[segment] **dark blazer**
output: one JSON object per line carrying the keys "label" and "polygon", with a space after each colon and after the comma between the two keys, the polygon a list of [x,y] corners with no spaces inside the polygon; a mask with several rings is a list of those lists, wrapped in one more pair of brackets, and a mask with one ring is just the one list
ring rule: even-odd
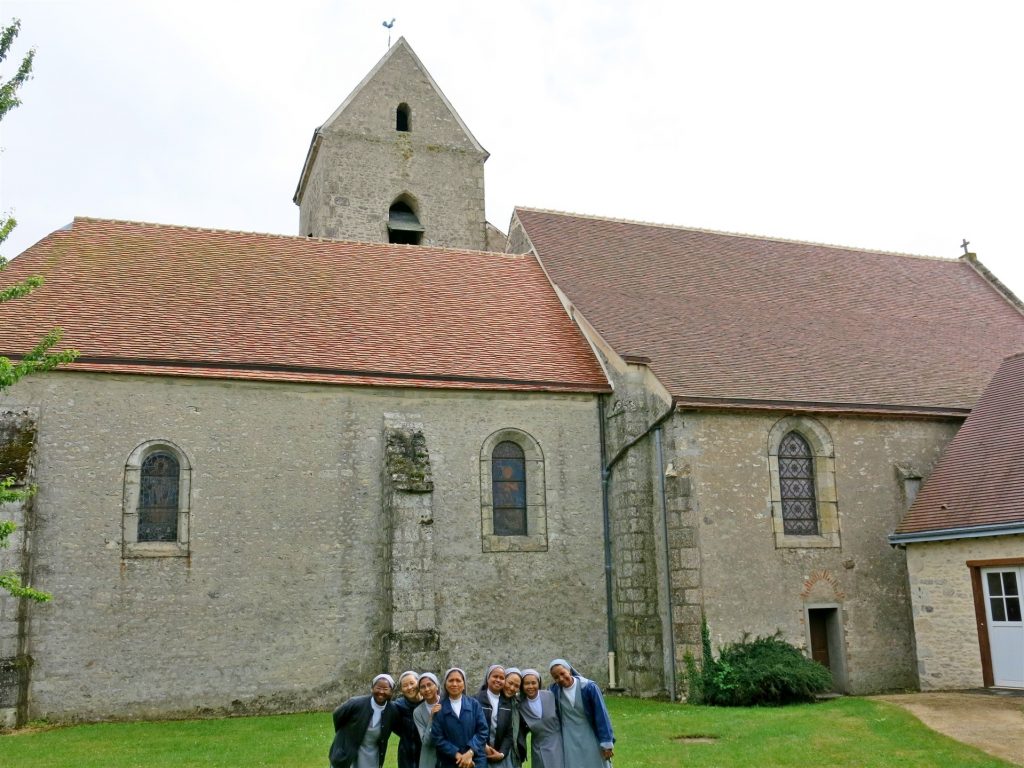
{"label": "dark blazer", "polygon": [[[507,755],[516,746],[513,744],[512,713],[511,703],[503,694],[499,695],[497,722],[493,742],[489,741],[495,749]],[[489,734],[492,708],[486,689],[478,692],[474,698],[481,704],[488,727],[488,736]]]}
{"label": "dark blazer", "polygon": [[485,746],[487,742],[489,726],[479,702],[472,697],[464,695],[462,699],[461,715],[457,718],[451,707],[450,700],[446,697],[442,700],[441,711],[434,717],[431,728],[431,734],[437,754],[439,766],[446,767],[455,766],[455,756],[457,752],[465,752],[467,748],[472,749],[476,768],[485,768],[486,764]]}
{"label": "dark blazer", "polygon": [[[329,753],[330,764],[332,768],[349,768],[354,764],[361,743],[372,718],[371,695],[364,695],[350,699],[337,708],[333,713],[333,719],[335,734]],[[381,735],[378,741],[379,765],[383,766],[388,740],[393,729],[393,724],[396,712],[394,705],[389,701],[385,706],[381,718]]]}
{"label": "dark blazer", "polygon": [[419,732],[413,718],[413,713],[418,704],[410,702],[404,695],[400,695],[393,703],[396,713],[393,724],[393,730],[400,738],[397,755],[397,768],[419,768],[419,760],[421,748],[421,740]]}

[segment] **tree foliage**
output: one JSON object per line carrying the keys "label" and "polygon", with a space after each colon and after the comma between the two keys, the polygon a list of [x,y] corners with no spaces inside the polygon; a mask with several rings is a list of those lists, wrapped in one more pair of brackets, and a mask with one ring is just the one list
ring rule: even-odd
{"label": "tree foliage", "polygon": [[[62,332],[59,328],[51,331],[31,350],[15,362],[0,355],[0,393],[28,374],[55,369],[59,365],[73,360],[78,353],[73,350],[52,351],[61,339]],[[12,109],[20,105],[19,90],[30,77],[36,50],[30,49],[22,58],[15,74],[8,80],[0,79],[0,121]],[[2,572],[0,576],[0,587],[15,597],[23,597],[39,601],[50,600],[50,595],[23,585],[15,572]],[[27,295],[44,283],[42,277],[32,276],[9,287],[0,289],[0,303],[11,301]],[[0,504],[26,501],[36,492],[33,486],[16,490],[14,478],[0,478]],[[0,65],[5,62],[20,30],[20,20],[14,19],[9,26],[0,29]],[[8,548],[10,535],[17,529],[13,522],[0,520],[0,548]],[[0,245],[4,242],[16,225],[16,220],[11,216],[4,216],[0,221]],[[0,255],[0,272],[6,267],[7,261]]]}

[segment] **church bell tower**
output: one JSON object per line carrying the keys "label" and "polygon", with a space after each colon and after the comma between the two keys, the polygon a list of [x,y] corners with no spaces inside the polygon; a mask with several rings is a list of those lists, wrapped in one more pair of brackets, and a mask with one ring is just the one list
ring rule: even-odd
{"label": "church bell tower", "polygon": [[489,236],[501,235],[485,221],[484,166],[488,154],[474,137],[404,38],[400,38],[329,118],[314,133],[293,200],[300,207],[300,234],[304,236],[374,242],[389,242],[486,251]]}

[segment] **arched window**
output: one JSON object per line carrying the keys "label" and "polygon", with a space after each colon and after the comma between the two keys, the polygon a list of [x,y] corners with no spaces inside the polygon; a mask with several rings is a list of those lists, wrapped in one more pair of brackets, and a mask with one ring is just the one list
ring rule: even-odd
{"label": "arched window", "polygon": [[516,442],[504,441],[496,445],[492,453],[492,488],[494,527],[494,534],[500,536],[527,535],[526,473],[526,464],[523,450]]}
{"label": "arched window", "polygon": [[547,550],[547,526],[545,462],[539,443],[530,435],[518,429],[506,428],[491,434],[483,443],[480,450],[481,526],[482,552],[542,552]]}
{"label": "arched window", "polygon": [[835,473],[835,455],[831,435],[822,423],[810,417],[793,415],[780,419],[770,430],[767,444],[773,528],[776,548],[815,548],[840,547],[840,535]]}
{"label": "arched window", "polygon": [[390,206],[388,218],[388,234],[390,243],[418,245],[422,239],[424,229],[415,213],[408,203],[398,200]]}
{"label": "arched window", "polygon": [[138,531],[137,542],[163,541],[177,541],[180,466],[174,456],[163,451],[150,454],[144,461],[141,468],[139,500],[138,505]]}
{"label": "arched window", "polygon": [[396,112],[396,130],[402,132],[411,132],[411,118],[410,109],[408,105],[404,103],[398,105]]}
{"label": "arched window", "polygon": [[810,448],[806,440],[798,432],[793,431],[786,434],[780,445],[778,455],[780,491],[784,534],[789,535],[818,535],[818,519],[815,492],[814,464]]}
{"label": "arched window", "polygon": [[141,444],[130,455],[125,466],[122,518],[122,552],[124,557],[188,557],[190,550],[190,527],[191,463],[183,450],[167,440],[151,440]]}

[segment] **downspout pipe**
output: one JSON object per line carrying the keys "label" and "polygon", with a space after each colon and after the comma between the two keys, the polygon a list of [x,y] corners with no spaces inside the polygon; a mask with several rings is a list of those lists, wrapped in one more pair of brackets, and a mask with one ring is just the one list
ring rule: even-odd
{"label": "downspout pipe", "polygon": [[602,494],[602,511],[606,605],[608,669],[609,677],[609,687],[613,689],[618,688],[616,655],[617,646],[613,609],[611,529],[609,501],[609,487],[610,471],[607,464],[607,446],[605,422],[605,397],[598,397],[598,406]]}

